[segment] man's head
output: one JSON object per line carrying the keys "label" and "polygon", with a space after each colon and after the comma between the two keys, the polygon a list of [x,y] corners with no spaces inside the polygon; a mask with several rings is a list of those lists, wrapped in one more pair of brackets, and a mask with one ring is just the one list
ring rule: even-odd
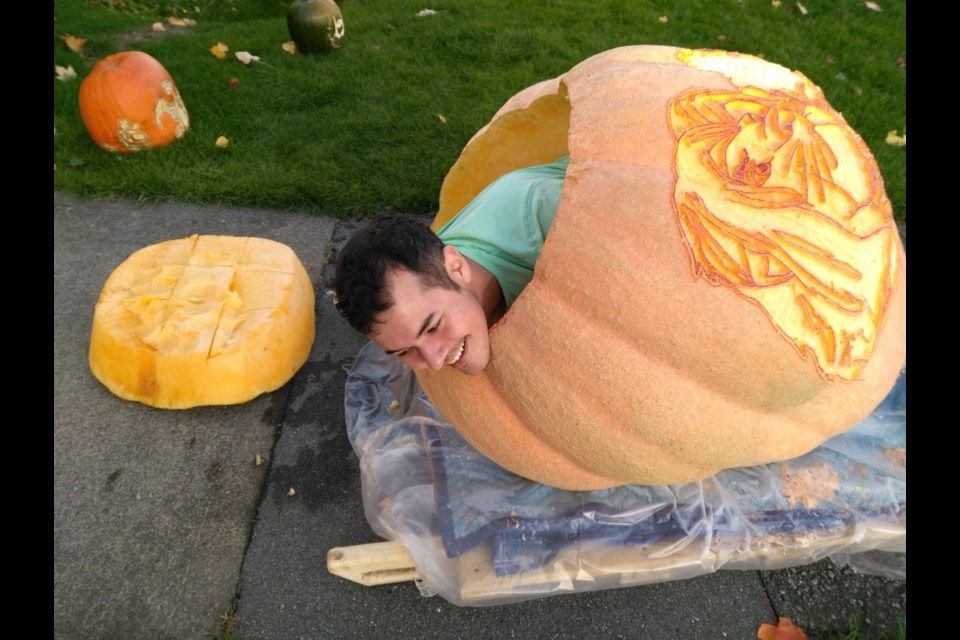
{"label": "man's head", "polygon": [[340,253],[331,285],[335,293],[335,305],[342,316],[356,329],[411,367],[440,369],[447,364],[469,374],[480,373],[489,361],[489,344],[486,316],[476,294],[469,288],[472,278],[471,263],[454,248],[445,246],[426,224],[408,215],[381,215],[351,237]]}

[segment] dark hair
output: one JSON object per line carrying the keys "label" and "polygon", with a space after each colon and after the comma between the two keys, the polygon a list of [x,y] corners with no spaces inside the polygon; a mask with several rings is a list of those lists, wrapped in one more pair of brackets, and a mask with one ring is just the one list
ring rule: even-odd
{"label": "dark hair", "polygon": [[342,249],[337,260],[335,274],[329,283],[335,294],[334,303],[338,311],[353,328],[366,335],[371,334],[376,315],[390,308],[394,303],[385,292],[385,274],[388,268],[402,268],[420,276],[423,285],[451,289],[458,288],[446,271],[443,254],[444,244],[425,222],[408,215],[383,213],[354,234]]}

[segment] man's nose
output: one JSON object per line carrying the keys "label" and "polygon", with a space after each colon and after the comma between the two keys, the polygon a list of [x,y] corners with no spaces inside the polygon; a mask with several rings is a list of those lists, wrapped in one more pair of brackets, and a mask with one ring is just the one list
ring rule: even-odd
{"label": "man's nose", "polygon": [[439,340],[431,344],[426,346],[424,350],[424,358],[430,368],[434,370],[441,370],[446,363],[446,359],[448,351],[444,345]]}

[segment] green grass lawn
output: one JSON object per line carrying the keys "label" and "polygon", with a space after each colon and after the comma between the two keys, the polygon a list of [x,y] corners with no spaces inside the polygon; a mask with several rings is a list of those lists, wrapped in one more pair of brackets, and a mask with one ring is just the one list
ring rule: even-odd
{"label": "green grass lawn", "polygon": [[[327,55],[290,55],[280,48],[288,39],[285,2],[278,0],[209,0],[193,2],[137,0],[54,0],[54,63],[77,71],[76,80],[54,81],[54,188],[90,197],[114,197],[276,208],[334,215],[370,215],[389,207],[416,214],[436,211],[440,183],[468,140],[510,96],[529,85],[558,75],[593,54],[621,45],[656,44],[741,51],[802,72],[822,88],[829,101],[864,138],[878,162],[898,221],[906,220],[906,148],[886,143],[888,131],[906,134],[906,0],[878,0],[880,11],[870,9],[863,0],[679,0],[665,4],[630,0],[431,0],[343,0],[340,4],[346,29],[343,49]],[[137,154],[114,155],[96,148],[86,132],[77,107],[79,84],[99,59],[113,52],[140,49],[159,59],[174,78],[191,118],[191,128],[184,138],[164,148]],[[195,20],[195,25],[155,33],[149,25],[173,16]],[[87,39],[83,53],[72,52],[60,38],[65,33]],[[220,41],[231,49],[226,59],[217,59],[208,49]],[[244,66],[232,54],[246,50],[262,60]],[[225,149],[214,146],[219,135],[231,140]],[[437,13],[422,18],[416,14],[427,7]]]}

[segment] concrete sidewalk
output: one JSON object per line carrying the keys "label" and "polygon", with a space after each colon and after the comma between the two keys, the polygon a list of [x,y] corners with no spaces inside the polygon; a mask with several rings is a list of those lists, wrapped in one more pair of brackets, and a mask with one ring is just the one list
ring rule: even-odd
{"label": "concrete sidewalk", "polygon": [[[357,638],[556,638],[751,639],[761,624],[786,615],[805,628],[846,630],[852,617],[880,632],[891,632],[906,615],[906,581],[859,574],[826,560],[802,567],[771,571],[724,571],[688,580],[608,591],[559,596],[505,606],[460,609],[437,597],[423,597],[413,583],[367,588],[327,573],[326,554],[330,548],[378,541],[364,518],[358,463],[344,429],[343,392],[347,369],[364,341],[336,315],[323,286],[333,255],[359,223],[276,211],[140,204],[128,201],[89,201],[54,193],[54,637],[60,639],[215,639],[229,617],[236,639]],[[242,405],[173,411],[157,410],[112,396],[91,374],[86,360],[93,310],[105,279],[130,253],[146,245],[193,234],[258,235],[292,246],[317,286],[317,337],[308,362],[286,387]],[[261,467],[253,463],[258,453],[267,460]]]}

